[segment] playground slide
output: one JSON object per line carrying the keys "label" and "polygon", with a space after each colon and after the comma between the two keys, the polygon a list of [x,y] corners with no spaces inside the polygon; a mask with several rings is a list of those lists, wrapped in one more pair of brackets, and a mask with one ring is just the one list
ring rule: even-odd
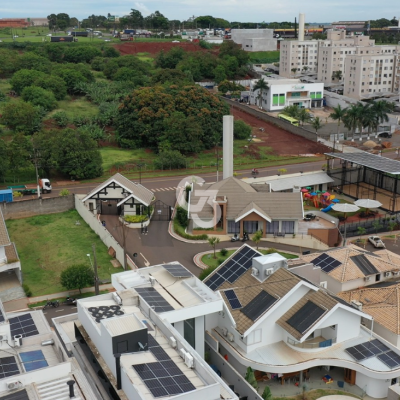
{"label": "playground slide", "polygon": [[323,209],[321,209],[322,212],[326,212],[330,211],[333,205],[334,204],[330,204],[329,206]]}

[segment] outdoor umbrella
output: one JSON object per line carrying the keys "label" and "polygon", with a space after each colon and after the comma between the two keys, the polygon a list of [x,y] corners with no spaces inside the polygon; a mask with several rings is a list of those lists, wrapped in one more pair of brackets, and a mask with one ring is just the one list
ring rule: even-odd
{"label": "outdoor umbrella", "polygon": [[353,204],[347,203],[338,203],[334,205],[333,204],[332,209],[336,211],[343,212],[346,219],[346,213],[350,212],[354,212],[359,210],[359,207]]}
{"label": "outdoor umbrella", "polygon": [[377,208],[383,205],[379,201],[370,199],[360,199],[356,201],[355,200],[354,204],[359,207],[362,207],[368,209],[373,208]]}
{"label": "outdoor umbrella", "polygon": [[322,196],[330,196],[332,195],[328,192],[326,192],[322,194],[324,195]]}
{"label": "outdoor umbrella", "polygon": [[318,194],[316,192],[312,192],[311,195],[312,196],[316,196]]}
{"label": "outdoor umbrella", "polygon": [[311,187],[306,187],[306,189],[311,190],[313,188]]}
{"label": "outdoor umbrella", "polygon": [[334,203],[338,203],[341,201],[337,199],[333,199],[332,202]]}
{"label": "outdoor umbrella", "polygon": [[308,191],[309,190],[304,188],[302,189],[301,190],[302,193],[307,193]]}

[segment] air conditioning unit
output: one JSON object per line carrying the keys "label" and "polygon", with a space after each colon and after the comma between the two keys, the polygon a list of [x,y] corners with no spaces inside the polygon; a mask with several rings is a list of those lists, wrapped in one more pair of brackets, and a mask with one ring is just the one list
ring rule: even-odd
{"label": "air conditioning unit", "polygon": [[223,335],[226,336],[227,336],[228,332],[227,328],[223,327],[222,330]]}
{"label": "air conditioning unit", "polygon": [[327,289],[327,281],[322,281],[324,282],[320,282],[320,287],[326,289]]}
{"label": "air conditioning unit", "polygon": [[155,286],[156,280],[157,279],[151,276],[149,276],[149,281],[151,285],[151,286]]}
{"label": "air conditioning unit", "polygon": [[252,269],[252,273],[254,276],[258,276],[259,272],[258,269],[253,267]]}
{"label": "air conditioning unit", "polygon": [[3,334],[1,335],[0,336],[0,341],[6,341],[7,339],[7,335]]}
{"label": "air conditioning unit", "polygon": [[188,368],[194,368],[194,360],[193,356],[189,353],[186,353],[185,358],[185,363]]}
{"label": "air conditioning unit", "polygon": [[234,341],[234,336],[230,331],[227,335],[229,341],[232,342]]}
{"label": "air conditioning unit", "polygon": [[6,382],[6,384],[9,391],[18,389],[23,388],[24,385],[19,381],[8,381],[10,382]]}
{"label": "air conditioning unit", "polygon": [[187,351],[183,348],[182,347],[179,351],[180,357],[184,360],[185,360],[186,352]]}
{"label": "air conditioning unit", "polygon": [[389,277],[390,276],[390,272],[385,272],[384,275],[385,277]]}
{"label": "air conditioning unit", "polygon": [[119,295],[115,292],[113,292],[112,295],[113,300],[115,301],[117,305],[122,305],[122,300]]}
{"label": "air conditioning unit", "polygon": [[273,272],[273,268],[270,268],[265,270],[265,275],[268,276],[272,274]]}
{"label": "air conditioning unit", "polygon": [[364,276],[364,281],[370,281],[371,277],[370,276],[366,276],[365,278]]}
{"label": "air conditioning unit", "polygon": [[177,346],[177,342],[175,338],[174,337],[170,337],[170,343],[172,348],[176,348]]}
{"label": "air conditioning unit", "polygon": [[22,344],[22,335],[20,334],[16,335],[14,335],[14,346],[16,347],[20,347]]}

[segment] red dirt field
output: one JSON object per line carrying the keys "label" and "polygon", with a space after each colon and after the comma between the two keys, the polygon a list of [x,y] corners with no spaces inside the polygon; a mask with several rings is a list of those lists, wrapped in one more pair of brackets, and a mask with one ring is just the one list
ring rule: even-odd
{"label": "red dirt field", "polygon": [[[280,155],[290,155],[297,156],[300,154],[322,154],[330,151],[330,148],[322,144],[311,141],[286,131],[270,123],[260,120],[253,116],[241,110],[231,107],[231,114],[237,119],[241,119],[253,128],[253,135],[256,135],[261,142],[254,143],[249,146],[250,153],[256,147],[271,147],[273,150],[273,154]],[[260,131],[260,128],[264,128],[264,132]]]}
{"label": "red dirt field", "polygon": [[187,42],[174,43],[170,42],[127,42],[113,46],[123,55],[142,53],[156,54],[163,50],[166,52],[170,50],[175,47],[180,47],[187,51],[191,52],[204,51],[197,43]]}

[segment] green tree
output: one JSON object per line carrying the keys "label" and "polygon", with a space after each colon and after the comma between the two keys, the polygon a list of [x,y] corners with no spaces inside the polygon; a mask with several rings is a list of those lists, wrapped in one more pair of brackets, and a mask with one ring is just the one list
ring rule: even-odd
{"label": "green tree", "polygon": [[46,79],[47,77],[46,73],[34,70],[22,69],[13,74],[10,82],[12,89],[20,96],[24,88],[30,86],[34,85],[35,81],[41,79]]}
{"label": "green tree", "polygon": [[360,226],[356,228],[358,229],[357,230],[360,237],[360,241],[362,236],[363,235],[366,233],[366,229],[364,227]]}
{"label": "green tree", "polygon": [[49,73],[51,69],[51,63],[48,58],[44,57],[32,52],[28,52],[21,55],[17,58],[16,65],[16,69],[19,70],[23,69],[40,71],[45,73]]}
{"label": "green tree", "polygon": [[220,239],[216,237],[210,237],[207,239],[209,244],[213,249],[213,253],[214,252],[213,258],[216,259],[216,246],[220,241]]}
{"label": "green tree", "polygon": [[10,103],[6,104],[3,109],[2,119],[2,123],[12,130],[16,132],[21,132],[27,134],[31,134],[40,129],[40,127],[42,116],[40,110],[31,104],[23,101],[17,101],[19,102]]}
{"label": "green tree", "polygon": [[234,138],[239,140],[243,140],[248,139],[250,138],[252,134],[252,130],[251,126],[247,124],[242,120],[235,120],[234,123]]}
{"label": "green tree", "polygon": [[273,400],[272,394],[270,388],[267,386],[265,386],[264,390],[261,396],[263,400]]}
{"label": "green tree", "polygon": [[178,64],[185,56],[185,51],[180,47],[175,47],[166,53],[165,54],[163,50],[160,52],[158,54],[155,61],[156,63],[156,67],[164,69],[168,68],[169,69],[175,69]]}
{"label": "green tree", "polygon": [[214,17],[210,16],[200,16],[196,18],[195,17],[194,21],[197,27],[200,28],[213,28],[217,27],[216,19]]}
{"label": "green tree", "polygon": [[167,18],[162,14],[158,11],[155,11],[155,12],[146,17],[145,19],[147,27],[153,29],[163,29],[165,30],[169,28],[169,22]]}
{"label": "green tree", "polygon": [[184,228],[186,228],[188,225],[188,214],[187,210],[182,207],[178,206],[177,209],[176,213],[176,217],[180,225]]}
{"label": "green tree", "polygon": [[49,24],[49,28],[50,30],[54,30],[56,28],[57,24],[57,15],[55,14],[51,14],[47,17]]}
{"label": "green tree", "polygon": [[180,169],[186,167],[186,157],[182,155],[179,151],[175,150],[167,150],[167,149],[160,152],[157,158],[154,162],[155,169],[163,170],[166,169]]}
{"label": "green tree", "polygon": [[335,81],[333,80],[341,81],[343,76],[343,74],[341,70],[336,70],[338,71],[333,71],[332,76],[332,80]]}
{"label": "green tree", "polygon": [[255,376],[253,369],[250,367],[248,367],[246,372],[245,379],[253,388],[257,390],[258,388],[258,384],[256,379]]}
{"label": "green tree", "polygon": [[298,113],[297,118],[301,123],[301,124],[303,127],[304,123],[309,122],[311,119],[309,112],[304,108],[301,108]]}
{"label": "green tree", "polygon": [[132,28],[142,28],[143,26],[144,19],[142,14],[140,11],[133,9],[131,9],[131,11],[129,15]]}
{"label": "green tree", "polygon": [[8,170],[9,166],[9,162],[7,145],[5,141],[2,139],[0,139],[0,178],[4,179]]}
{"label": "green tree", "polygon": [[390,222],[389,220],[388,227],[389,231],[392,232],[395,228],[397,226],[397,222],[393,220],[391,220]]}
{"label": "green tree", "polygon": [[52,92],[57,100],[63,100],[67,94],[67,87],[63,79],[52,75],[48,75],[50,76],[42,77],[42,76],[38,78],[33,82],[33,86],[39,87]]}
{"label": "green tree", "polygon": [[14,135],[12,141],[7,143],[6,154],[7,152],[7,161],[9,168],[12,172],[15,180],[17,175],[20,170],[27,168],[32,165],[31,164],[32,144],[29,138],[21,133],[17,133],[19,134]]}
{"label": "green tree", "polygon": [[57,17],[57,26],[60,30],[64,30],[68,27],[71,26],[70,23],[70,18],[68,14],[64,13],[58,13],[56,19]]}
{"label": "green tree", "polygon": [[260,90],[259,101],[259,106],[262,110],[263,97],[263,93],[269,89],[268,83],[263,79],[265,78],[260,78],[256,83],[253,89],[253,91]]}
{"label": "green tree", "polygon": [[91,46],[83,46],[77,47],[67,47],[64,52],[64,61],[72,63],[89,63],[96,57],[102,56],[101,51],[97,47]]}
{"label": "green tree", "polygon": [[182,71],[179,70],[166,68],[167,69],[158,69],[151,78],[151,82],[154,86],[156,84],[177,85],[181,86],[186,85],[190,85],[194,84],[193,79],[189,79],[187,75]]}
{"label": "green tree", "polygon": [[337,131],[337,135],[339,134],[340,124],[343,120],[344,116],[346,115],[347,109],[348,108],[342,108],[340,104],[337,105],[337,106],[333,108],[333,112],[331,113],[330,113],[329,117],[336,121],[338,121]]}
{"label": "green tree", "polygon": [[292,68],[291,71],[293,75],[293,77],[296,75],[297,69],[298,68]]}
{"label": "green tree", "polygon": [[245,66],[249,61],[249,54],[245,51],[240,48],[240,45],[237,44],[232,41],[224,41],[222,45],[220,46],[219,57],[223,59],[225,55],[236,57],[237,61],[238,61],[239,67]]}
{"label": "green tree", "polygon": [[227,78],[226,72],[224,66],[220,64],[214,70],[214,81],[218,84],[221,82],[226,80]]}
{"label": "green tree", "polygon": [[103,57],[111,58],[115,58],[120,57],[120,54],[118,50],[117,50],[113,47],[108,47],[104,50],[103,55]]}
{"label": "green tree", "polygon": [[318,132],[322,127],[322,121],[320,117],[316,117],[312,122],[311,124],[313,128],[314,129],[317,136],[318,136]]}
{"label": "green tree", "polygon": [[261,230],[259,230],[254,234],[252,239],[255,244],[256,244],[257,249],[258,251],[259,244],[263,236],[263,234]]}
{"label": "green tree", "polygon": [[41,107],[47,111],[51,111],[57,107],[57,102],[53,93],[52,92],[39,87],[34,86],[30,86],[24,88],[22,92],[22,99],[27,102],[31,103],[32,105]]}
{"label": "green tree", "polygon": [[298,119],[300,111],[300,108],[296,105],[289,105],[291,106],[286,106],[281,112],[281,113],[293,118]]}
{"label": "green tree", "polygon": [[88,287],[94,285],[94,273],[91,267],[85,264],[77,264],[69,267],[62,271],[60,275],[60,284],[68,290],[79,289],[80,293],[82,288]]}
{"label": "green tree", "polygon": [[383,226],[380,222],[379,220],[375,220],[372,224],[372,225],[374,228],[376,233],[379,232],[377,231],[383,227]]}
{"label": "green tree", "polygon": [[85,131],[67,129],[60,131],[53,131],[47,132],[49,147],[52,151],[49,157],[49,161],[56,165],[58,170],[65,175],[72,179],[89,179],[101,176],[103,172],[102,167],[102,159],[96,142],[91,138],[89,133]]}

